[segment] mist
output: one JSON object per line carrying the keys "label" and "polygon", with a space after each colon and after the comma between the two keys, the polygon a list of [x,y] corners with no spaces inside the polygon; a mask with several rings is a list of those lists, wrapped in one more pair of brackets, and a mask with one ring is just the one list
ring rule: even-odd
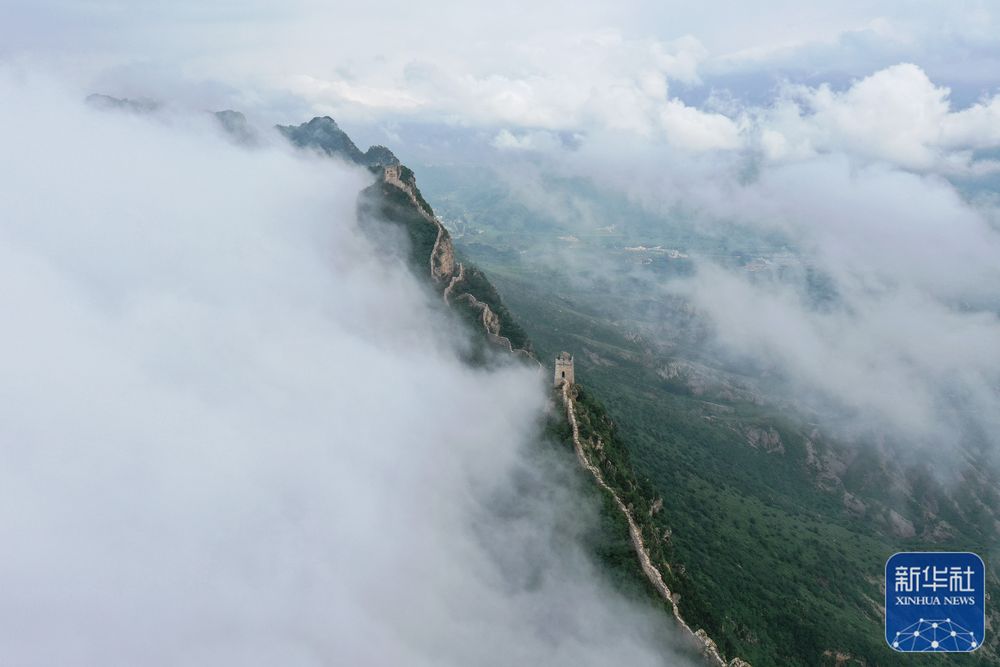
{"label": "mist", "polygon": [[[654,245],[670,238],[700,238],[698,247],[680,247],[689,255],[694,275],[665,278],[623,266],[619,257],[597,250],[555,248],[562,269],[576,280],[599,280],[633,298],[638,287],[665,300],[683,298],[707,334],[696,343],[699,357],[756,377],[773,400],[798,403],[809,421],[819,419],[830,432],[847,439],[892,437],[904,450],[919,452],[973,443],[998,453],[996,414],[1000,414],[1000,240],[994,204],[987,198],[969,196],[948,178],[949,171],[915,171],[880,157],[839,149],[773,160],[756,150],[678,152],[657,144],[645,145],[622,133],[593,133],[575,150],[498,151],[492,166],[514,200],[566,233],[591,231],[612,221],[633,235],[630,242]],[[733,260],[735,249],[760,262],[754,271]],[[544,185],[523,183],[522,174],[547,173]],[[904,152],[918,150],[927,137],[915,134]],[[745,116],[766,117],[765,109],[743,109]],[[626,202],[618,212],[608,212],[614,201]],[[955,160],[942,155],[939,160],[955,166]],[[580,179],[590,184],[581,195]]]}
{"label": "mist", "polygon": [[0,305],[6,316],[0,335],[0,542],[0,663],[23,665],[327,665],[674,664],[663,617],[615,592],[600,577],[579,543],[597,509],[581,499],[573,470],[539,438],[549,404],[543,377],[518,365],[476,370],[461,362],[462,340],[445,314],[402,265],[389,262],[356,227],[355,196],[370,180],[368,172],[272,144],[249,151],[231,143],[208,114],[144,116],[88,109],[74,91],[38,77],[18,82],[0,77],[0,137],[10,159],[0,164]]}
{"label": "mist", "polygon": [[[833,157],[768,169],[752,184],[732,190],[724,202],[705,204],[708,215],[739,220],[759,230],[777,230],[785,234],[802,261],[798,268],[758,278],[705,261],[695,279],[679,288],[709,317],[723,346],[741,357],[771,366],[793,382],[792,392],[809,392],[817,404],[825,401],[849,408],[862,425],[892,433],[915,445],[955,444],[969,425],[987,435],[993,446],[1000,387],[1000,294],[997,289],[1000,236],[990,223],[988,213],[963,200],[951,184],[935,176],[909,173],[882,165],[853,168],[845,159]],[[810,271],[828,280],[828,294],[821,298],[810,292],[807,278]]]}

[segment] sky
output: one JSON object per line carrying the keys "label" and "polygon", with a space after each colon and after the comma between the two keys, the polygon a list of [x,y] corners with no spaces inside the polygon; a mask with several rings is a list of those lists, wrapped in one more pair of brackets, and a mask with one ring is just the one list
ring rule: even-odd
{"label": "sky", "polygon": [[157,99],[187,110],[237,108],[263,124],[301,122],[315,115],[330,115],[361,140],[393,145],[405,159],[447,154],[449,142],[428,131],[428,126],[481,134],[472,148],[538,149],[575,137],[573,144],[607,135],[640,139],[671,153],[753,152],[774,163],[839,152],[912,170],[972,174],[997,171],[989,153],[1000,146],[1000,102],[995,75],[1000,49],[997,9],[989,2],[843,2],[832,5],[777,1],[758,3],[709,2],[553,3],[409,3],[389,1],[369,6],[301,0],[286,3],[178,2],[67,2],[8,0],[0,10],[0,57],[16,69],[47,72],[81,91]]}
{"label": "sky", "polygon": [[214,99],[271,116],[322,110],[333,111],[339,119],[369,123],[418,117],[461,124],[507,123],[513,126],[589,130],[604,126],[646,127],[653,111],[669,112],[670,99],[707,101],[715,88],[762,104],[781,82],[844,85],[901,62],[916,62],[934,82],[954,88],[963,107],[995,92],[993,76],[999,50],[996,10],[989,2],[843,2],[832,5],[783,1],[755,3],[707,2],[694,6],[684,2],[420,3],[389,1],[371,5],[294,0],[286,3],[98,1],[84,3],[8,0],[0,10],[0,53],[7,59],[46,63],[82,87],[101,85],[110,93],[144,94],[196,105]]}
{"label": "sky", "polygon": [[18,68],[46,71],[82,91],[160,99],[186,109],[236,108],[267,124],[296,122],[327,113],[364,139],[395,144],[405,157],[417,149],[402,138],[399,127],[417,123],[484,131],[496,146],[531,148],[557,136],[621,133],[678,151],[758,150],[771,161],[791,160],[839,150],[916,169],[969,171],[974,150],[995,149],[1000,141],[996,72],[1000,47],[996,8],[987,2],[843,2],[832,5],[778,1],[758,3],[709,2],[553,3],[409,3],[390,1],[368,6],[300,0],[284,3],[97,1],[84,3],[8,0],[0,10],[0,58]]}

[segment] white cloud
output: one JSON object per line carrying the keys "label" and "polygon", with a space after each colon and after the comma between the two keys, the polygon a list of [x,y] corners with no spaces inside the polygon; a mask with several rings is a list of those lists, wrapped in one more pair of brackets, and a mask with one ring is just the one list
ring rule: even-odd
{"label": "white cloud", "polygon": [[[700,83],[699,68],[704,61],[709,55],[708,51],[696,37],[689,34],[667,43],[654,42],[651,47],[657,67],[670,79],[690,84]],[[664,97],[666,93],[665,87],[661,93]]]}
{"label": "white cloud", "polygon": [[[949,447],[959,442],[968,423],[992,429],[1000,403],[994,389],[1000,377],[1000,326],[993,315],[982,311],[965,313],[909,286],[881,292],[841,283],[838,304],[833,308],[817,308],[795,283],[749,281],[742,275],[705,263],[696,278],[682,289],[712,323],[720,344],[728,352],[778,374],[787,384],[783,392],[824,415],[850,416],[849,420],[828,424],[843,433],[867,427],[899,437],[914,448]],[[940,461],[940,470],[946,469],[949,461]]]}
{"label": "white cloud", "polygon": [[529,151],[536,151],[540,150],[549,151],[558,149],[562,144],[558,136],[546,131],[526,131],[514,133],[507,129],[503,129],[495,135],[491,143],[496,148],[500,150]]}
{"label": "white cloud", "polygon": [[[997,105],[990,96],[968,110],[951,109],[945,85],[960,85],[962,107],[978,96],[991,94],[995,83],[986,75],[1000,59],[994,10],[974,1],[938,8],[901,3],[842,2],[830,7],[775,0],[748,8],[731,4],[629,3],[612,8],[600,3],[512,3],[487,10],[473,3],[443,12],[393,1],[367,7],[331,7],[312,0],[297,0],[277,8],[255,2],[235,9],[223,3],[143,3],[158,18],[154,27],[143,13],[124,12],[116,0],[71,7],[59,3],[14,1],[0,22],[6,58],[43,61],[86,86],[134,96],[183,98],[193,109],[202,104],[237,107],[285,123],[312,112],[332,115],[342,122],[374,125],[403,121],[528,130],[595,132],[621,130],[689,151],[742,148],[746,107],[777,107],[761,121],[760,146],[776,159],[794,159],[817,152],[844,150],[918,169],[966,170],[968,158],[959,151],[996,140]],[[743,109],[721,111],[705,104],[717,89],[743,101]],[[775,99],[773,88],[785,77],[794,93]],[[864,77],[842,90],[851,77]]]}
{"label": "white cloud", "polygon": [[403,267],[385,264],[355,225],[356,192],[371,176],[336,163],[272,148],[242,151],[219,136],[209,117],[152,119],[85,109],[79,99],[3,80],[0,141],[20,159],[0,164],[0,196],[6,208],[0,227],[0,307],[7,315],[0,336],[0,539],[0,655],[7,664],[43,665],[610,664],[662,664],[662,622],[605,587],[575,541],[588,512],[541,449],[525,460],[546,405],[543,384],[526,369],[473,370],[460,363],[448,322]]}
{"label": "white cloud", "polygon": [[994,147],[1000,145],[1000,95],[996,95],[960,111],[949,113],[942,121],[942,144],[950,148],[975,148]]}
{"label": "white cloud", "polygon": [[404,112],[416,109],[426,105],[427,101],[395,88],[381,88],[345,81],[322,81],[308,75],[299,75],[291,78],[289,89],[305,98],[315,100],[332,99],[365,107],[396,112]]}
{"label": "white cloud", "polygon": [[660,111],[660,120],[666,134],[667,141],[676,146],[684,149],[698,151],[717,149],[736,149],[742,145],[739,128],[735,122],[722,114],[714,113],[707,113],[686,105],[677,100],[669,100]]}
{"label": "white cloud", "polygon": [[1000,146],[1000,130],[996,129],[1000,114],[1000,97],[994,97],[959,111],[952,111],[948,88],[935,85],[921,68],[911,63],[902,63],[876,72],[856,82],[842,92],[835,92],[827,83],[815,88],[791,87],[773,110],[764,113],[762,145],[772,159],[805,157],[816,152],[842,152],[868,159],[885,160],[907,168],[923,170],[946,167],[946,161],[955,151]]}
{"label": "white cloud", "polygon": [[[721,345],[744,360],[764,365],[788,379],[797,398],[850,409],[862,424],[903,435],[909,442],[946,444],[958,441],[971,425],[989,435],[995,431],[995,415],[1000,413],[1000,321],[995,312],[1000,299],[1000,237],[984,214],[963,201],[949,184],[936,177],[921,176],[882,166],[853,169],[845,158],[825,158],[764,169],[758,181],[720,193],[712,188],[698,194],[702,215],[741,222],[765,233],[780,230],[802,261],[767,279],[703,262],[698,277],[683,289],[715,326]],[[807,272],[830,281],[828,299],[817,303],[807,287]]]}
{"label": "white cloud", "polygon": [[[548,218],[586,230],[590,221],[574,212],[601,198],[602,191],[622,192],[646,209],[647,218],[627,207],[621,214],[625,234],[638,233],[644,238],[683,238],[699,272],[689,283],[647,274],[644,279],[689,299],[716,335],[696,342],[703,360],[738,361],[738,369],[766,370],[761,379],[781,378],[771,387],[778,396],[817,408],[828,424],[853,433],[870,428],[916,446],[941,445],[982,437],[999,453],[996,417],[1000,412],[1000,241],[995,211],[970,204],[948,181],[936,175],[915,173],[883,161],[863,160],[839,152],[829,155],[804,154],[793,160],[747,164],[738,151],[680,155],[621,135],[591,135],[580,149],[532,167],[540,173],[592,179],[595,188],[588,197],[550,177],[542,194],[531,171],[525,171],[527,184],[509,177],[517,201],[529,203]],[[773,259],[773,271],[751,272],[734,266],[730,250]],[[588,253],[586,271],[614,282],[622,275],[620,265],[600,262],[600,253]],[[712,257],[725,247],[724,267]],[[649,313],[634,313],[641,322]]]}

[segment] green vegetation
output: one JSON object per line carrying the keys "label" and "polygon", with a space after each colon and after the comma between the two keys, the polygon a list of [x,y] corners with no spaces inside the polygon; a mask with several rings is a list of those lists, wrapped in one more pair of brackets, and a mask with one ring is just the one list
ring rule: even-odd
{"label": "green vegetation", "polygon": [[[359,219],[378,237],[378,231],[372,227],[385,222],[393,225],[404,232],[407,244],[407,259],[414,272],[422,278],[429,278],[429,263],[431,254],[437,241],[438,227],[421,214],[407,194],[398,188],[379,181],[363,191],[359,199]],[[488,306],[498,317],[500,324],[500,335],[506,337],[515,349],[531,350],[530,342],[524,330],[517,322],[503,302],[499,294],[480,269],[466,261],[463,281],[456,285],[453,306],[465,320],[472,324],[475,330],[482,330],[480,310],[473,307],[465,300],[457,297],[462,294],[468,294]],[[413,189],[418,203],[432,217],[433,211],[420,194],[419,189],[414,185]],[[403,165],[401,169],[401,179],[413,183],[413,173]]]}
{"label": "green vegetation", "polygon": [[415,176],[412,170],[404,165],[400,165],[400,180],[404,182],[412,185],[413,191],[419,205],[432,218],[435,214],[429,203],[425,200],[416,184]]}
{"label": "green vegetation", "polygon": [[[652,561],[665,575],[669,575],[671,528],[665,521],[654,487],[647,478],[637,475],[628,449],[622,441],[612,420],[599,400],[578,383],[574,388],[576,413],[581,441],[589,460],[600,469],[606,483],[613,488],[635,517],[642,530],[644,543]],[[631,559],[637,563],[637,556],[633,547],[631,551]],[[615,511],[621,516],[620,510],[615,506]],[[645,575],[639,570],[639,574],[645,579]]]}
{"label": "green vegetation", "polygon": [[327,155],[340,157],[358,164],[365,164],[365,155],[360,151],[347,134],[343,132],[331,117],[315,117],[309,121],[296,126],[285,126],[279,125],[275,128],[292,143],[301,148],[311,148],[321,150]]}
{"label": "green vegetation", "polygon": [[[374,226],[388,222],[403,231],[407,244],[407,258],[410,265],[418,275],[429,275],[430,257],[437,238],[438,228],[417,210],[406,193],[379,180],[360,194],[358,206],[359,219],[377,238],[381,236],[380,231]],[[387,247],[393,246],[392,242],[383,244]]]}
{"label": "green vegetation", "polygon": [[[680,598],[681,611],[692,626],[705,628],[727,656],[739,656],[757,665],[888,664],[925,662],[892,652],[882,639],[881,584],[885,559],[897,550],[928,548],[927,542],[893,536],[875,512],[881,502],[893,502],[881,467],[858,457],[834,481],[827,480],[816,470],[810,449],[822,454],[831,445],[776,408],[750,401],[694,394],[683,378],[666,378],[656,371],[667,361],[630,334],[631,323],[607,317],[616,307],[600,296],[600,286],[576,286],[525,266],[490,265],[487,257],[479,256],[511,308],[527,329],[542,360],[565,348],[575,353],[580,393],[581,427],[604,442],[602,468],[643,520],[647,542],[659,550],[654,559],[671,563],[665,578]],[[976,545],[986,559],[998,549],[970,518],[954,515],[955,544]],[[780,451],[751,446],[746,431],[773,427],[782,442]],[[973,656],[933,656],[939,662],[996,663],[996,638]],[[869,504],[868,514],[851,513],[842,501],[845,490]],[[647,510],[660,497],[663,510],[650,518]],[[654,538],[670,528],[669,544]],[[941,493],[929,482],[921,493]],[[990,584],[994,597],[998,592],[995,577]],[[918,507],[926,498],[912,500]]]}
{"label": "green vegetation", "polygon": [[[464,279],[457,287],[458,292],[470,294],[479,301],[487,304],[500,320],[500,335],[508,338],[515,349],[531,350],[531,344],[524,330],[517,322],[501,299],[499,294],[480,269],[470,263],[465,263]],[[467,311],[474,310],[466,306],[463,308],[464,301],[456,301],[455,305]],[[476,310],[473,316],[478,319],[479,314]]]}
{"label": "green vegetation", "polygon": [[[988,478],[971,480],[951,495],[922,470],[890,469],[869,449],[842,450],[800,417],[732,384],[716,390],[693,384],[678,361],[699,363],[696,341],[705,334],[680,303],[649,288],[661,280],[691,272],[682,249],[698,246],[721,261],[742,267],[763,252],[795,266],[781,237],[752,238],[735,225],[720,237],[703,238],[684,226],[671,227],[620,197],[598,196],[574,180],[558,183],[590,208],[592,224],[543,217],[523,205],[487,172],[473,173],[456,189],[447,185],[456,175],[432,168],[428,180],[456,233],[457,250],[482,265],[493,279],[468,262],[463,290],[485,303],[501,318],[501,332],[514,346],[529,349],[528,333],[542,361],[565,349],[576,353],[578,421],[590,455],[639,521],[652,558],[679,599],[682,612],[692,627],[706,629],[726,656],[739,656],[759,667],[767,665],[998,664],[998,637],[990,632],[985,645],[973,655],[901,656],[887,647],[882,636],[881,583],[885,559],[897,550],[973,548],[989,562],[1000,557],[993,512],[1000,497]],[[588,478],[588,496],[601,504],[600,520],[584,541],[619,590],[667,611],[639,569],[622,514]],[[379,181],[364,191],[359,201],[360,218],[378,235],[374,220],[390,221],[407,238],[413,271],[429,280],[429,260],[438,232],[404,193]],[[315,119],[300,127],[280,128],[294,143],[318,147],[363,163],[365,158],[330,119]],[[569,444],[568,424],[557,419],[547,427],[553,440]],[[822,275],[810,275],[811,289],[819,299],[834,297]],[[618,268],[603,274],[588,268],[593,257]],[[1000,596],[997,579],[987,566],[990,597]],[[419,208],[432,215],[431,207],[414,187]],[[993,628],[1000,626],[1000,615],[987,604]],[[401,178],[412,183],[413,172],[402,166]],[[391,152],[368,150],[388,160]],[[479,317],[466,307],[463,317]]]}
{"label": "green vegetation", "polygon": [[[667,606],[651,587],[647,585],[629,535],[628,523],[609,494],[603,491],[595,484],[590,474],[579,465],[573,452],[572,433],[568,422],[560,409],[547,423],[545,440],[560,444],[561,460],[574,471],[575,485],[580,491],[584,503],[598,507],[597,522],[589,526],[583,538],[587,551],[595,557],[615,588],[633,599],[642,600],[666,610]],[[553,398],[561,407],[561,399],[554,393]]]}
{"label": "green vegetation", "polygon": [[[602,577],[619,593],[634,603],[660,613],[665,628],[674,627],[672,608],[648,582],[640,566],[629,532],[628,522],[609,493],[597,486],[589,472],[580,466],[573,451],[571,427],[560,409],[550,416],[546,425],[544,442],[555,445],[552,449],[545,447],[528,453],[529,459],[536,461],[539,467],[546,466],[548,457],[554,454],[560,464],[571,471],[571,479],[562,479],[549,467],[548,479],[572,488],[579,512],[591,520],[584,523],[584,532],[575,537],[600,568]],[[632,491],[618,494],[631,504],[649,510],[644,493],[649,488],[633,483],[635,479],[629,471],[628,453],[611,434],[614,428],[601,406],[578,385],[577,406],[578,423],[584,438],[601,438],[607,457],[601,461],[602,472],[607,476],[616,468],[624,475],[620,481]],[[655,637],[645,638],[652,644],[661,643],[665,654],[686,655],[694,662],[698,656],[698,647],[693,640],[690,647],[677,642],[675,633],[664,630]],[[650,531],[644,536],[656,562],[662,562],[669,547],[662,537],[665,526],[656,518],[642,526]],[[556,389],[552,398],[561,407],[561,397]]]}

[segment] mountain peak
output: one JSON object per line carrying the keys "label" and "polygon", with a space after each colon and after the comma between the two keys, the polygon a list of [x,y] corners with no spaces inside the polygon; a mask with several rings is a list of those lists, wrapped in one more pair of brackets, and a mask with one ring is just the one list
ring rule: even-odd
{"label": "mountain peak", "polygon": [[362,152],[330,116],[318,116],[297,126],[286,126],[278,125],[277,129],[294,144],[302,148],[311,148],[318,149],[328,155],[341,157],[362,166],[377,167],[399,164],[399,160],[388,148],[378,145],[370,147],[366,152]]}
{"label": "mountain peak", "polygon": [[380,166],[399,165],[400,161],[389,148],[382,145],[374,145],[369,147],[365,154],[366,164],[369,166]]}
{"label": "mountain peak", "polygon": [[340,127],[332,117],[328,116],[317,116],[308,121],[305,125],[311,128],[327,127],[334,130],[341,131]]}

